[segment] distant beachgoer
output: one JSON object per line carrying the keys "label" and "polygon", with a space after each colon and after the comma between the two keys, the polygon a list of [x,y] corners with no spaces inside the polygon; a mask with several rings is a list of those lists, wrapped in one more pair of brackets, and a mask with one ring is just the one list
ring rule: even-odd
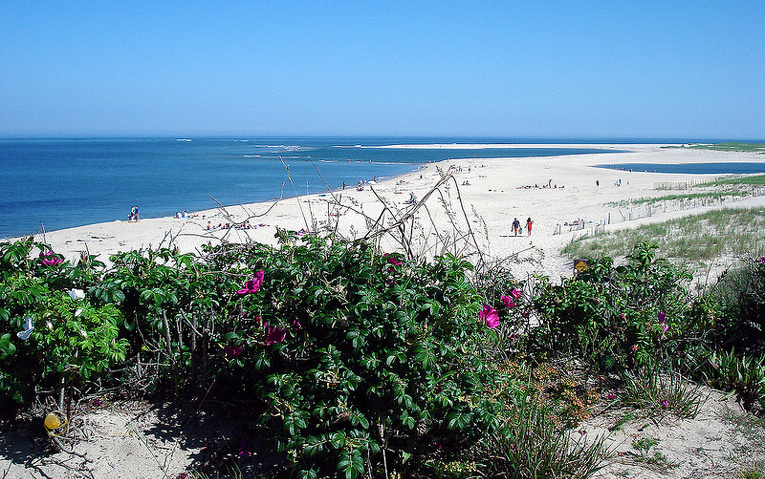
{"label": "distant beachgoer", "polygon": [[599,186],[599,180],[596,180],[596,186]]}
{"label": "distant beachgoer", "polygon": [[527,226],[527,235],[530,236],[531,236],[532,229],[533,223],[532,219],[529,217],[526,222]]}
{"label": "distant beachgoer", "polygon": [[208,221],[207,230],[209,231],[213,230],[213,226],[211,222],[212,221]]}
{"label": "distant beachgoer", "polygon": [[514,233],[514,236],[517,236],[520,228],[520,223],[518,219],[516,217],[512,223],[512,229]]}
{"label": "distant beachgoer", "polygon": [[134,222],[138,222],[139,220],[139,208],[135,205],[131,207],[130,217],[130,221]]}
{"label": "distant beachgoer", "polygon": [[187,212],[187,210],[183,210],[182,214],[182,218],[187,219],[185,218],[189,218],[189,216]]}

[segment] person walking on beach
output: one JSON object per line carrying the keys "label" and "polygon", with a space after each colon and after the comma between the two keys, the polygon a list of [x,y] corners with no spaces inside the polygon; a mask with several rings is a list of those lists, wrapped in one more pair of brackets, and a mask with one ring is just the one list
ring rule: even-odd
{"label": "person walking on beach", "polygon": [[531,236],[532,229],[533,223],[532,219],[529,217],[526,222],[527,228],[527,235],[530,236]]}
{"label": "person walking on beach", "polygon": [[512,228],[514,233],[514,236],[517,236],[520,228],[520,223],[518,219],[516,218],[515,218],[512,224]]}

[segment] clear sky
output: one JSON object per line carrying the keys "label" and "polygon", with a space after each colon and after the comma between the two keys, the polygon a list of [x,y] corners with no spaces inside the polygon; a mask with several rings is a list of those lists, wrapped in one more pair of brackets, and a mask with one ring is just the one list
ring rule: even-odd
{"label": "clear sky", "polygon": [[0,4],[0,136],[167,136],[268,135],[479,136],[521,138],[654,138],[765,139],[765,0],[727,0],[479,1],[381,1],[283,0],[271,1],[3,0]]}

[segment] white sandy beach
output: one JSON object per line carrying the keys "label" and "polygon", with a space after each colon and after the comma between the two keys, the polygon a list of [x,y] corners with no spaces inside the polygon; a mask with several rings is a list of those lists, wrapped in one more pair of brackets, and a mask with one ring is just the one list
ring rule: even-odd
{"label": "white sandy beach", "polygon": [[[742,201],[670,212],[655,210],[646,218],[647,211],[607,205],[612,202],[668,194],[655,188],[661,184],[680,185],[684,183],[714,179],[713,175],[665,174],[593,167],[599,164],[640,163],[763,162],[762,155],[755,153],[727,152],[682,148],[666,148],[662,145],[604,145],[589,144],[564,146],[629,151],[566,156],[499,159],[456,159],[425,165],[420,171],[368,186],[362,192],[352,188],[325,194],[284,199],[276,203],[258,203],[197,212],[189,219],[163,218],[142,220],[138,223],[115,221],[50,232],[36,237],[51,245],[54,251],[74,261],[84,251],[99,255],[103,261],[116,252],[167,244],[171,240],[181,251],[195,251],[204,243],[253,241],[275,244],[276,227],[294,230],[326,231],[334,228],[347,237],[361,237],[369,230],[365,217],[376,220],[380,217],[383,200],[388,208],[380,223],[386,225],[410,211],[413,206],[405,204],[411,192],[421,200],[439,181],[447,171],[455,177],[422,203],[413,215],[417,224],[412,241],[416,253],[469,252],[460,241],[445,250],[442,242],[435,239],[456,235],[450,221],[455,221],[460,232],[468,231],[467,217],[479,247],[488,259],[514,258],[535,260],[518,263],[518,273],[541,272],[554,277],[571,274],[571,262],[559,255],[559,250],[574,238],[600,229],[613,230],[705,211],[714,208],[741,206],[765,206],[765,197],[754,197]],[[208,231],[207,226],[242,221],[249,216],[253,229]],[[515,238],[510,228],[514,218],[518,218],[525,231]],[[488,145],[438,145],[444,148],[483,148]],[[528,237],[525,228],[528,217],[533,219],[532,235]],[[394,250],[397,244],[383,241],[383,248]],[[524,147],[562,147],[556,145],[517,145]],[[452,215],[445,214],[443,203],[451,205]],[[418,145],[396,145],[414,148]]]}

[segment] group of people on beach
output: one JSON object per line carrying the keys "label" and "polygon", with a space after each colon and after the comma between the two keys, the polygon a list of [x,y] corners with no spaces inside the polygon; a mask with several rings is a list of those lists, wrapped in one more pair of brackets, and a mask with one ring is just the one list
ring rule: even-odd
{"label": "group of people on beach", "polygon": [[241,230],[245,230],[254,229],[258,227],[263,227],[268,226],[267,224],[251,225],[249,221],[247,220],[242,223],[219,223],[217,226],[213,225],[211,221],[209,221],[207,226],[206,231],[227,230],[232,229]]}
{"label": "group of people on beach", "polygon": [[[517,216],[512,223],[512,228],[514,236],[522,235],[523,229]],[[533,226],[533,221],[529,216],[526,221],[527,236],[531,236]]]}
{"label": "group of people on beach", "polygon": [[556,184],[552,185],[552,179],[549,179],[547,184],[544,184],[540,186],[539,184],[529,185],[523,185],[516,188],[518,189],[552,189],[565,188],[565,185],[561,185],[560,187]]}

